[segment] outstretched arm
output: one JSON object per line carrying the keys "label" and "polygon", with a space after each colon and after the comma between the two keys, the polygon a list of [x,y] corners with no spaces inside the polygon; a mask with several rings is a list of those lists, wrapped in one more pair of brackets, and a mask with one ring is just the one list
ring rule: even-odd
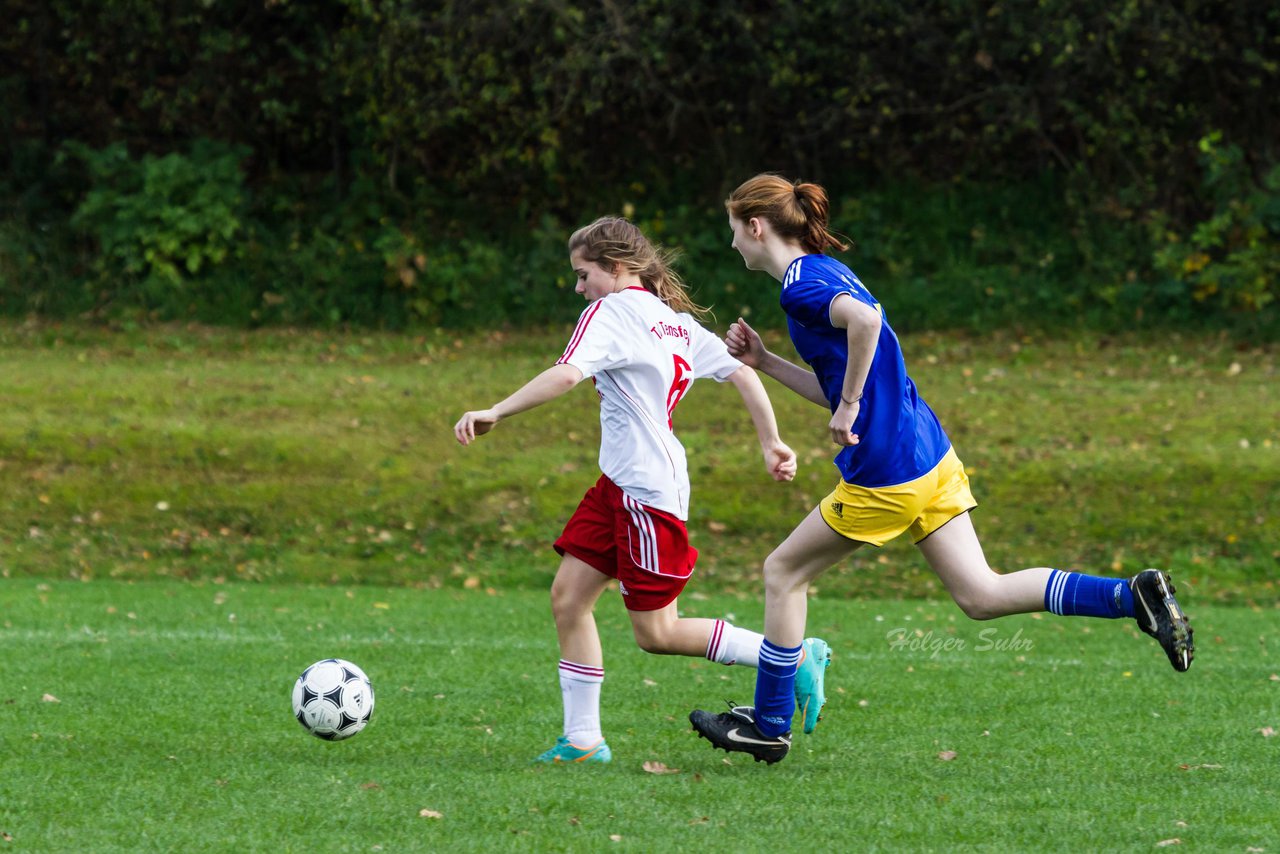
{"label": "outstretched arm", "polygon": [[741,395],[755,426],[765,460],[767,470],[774,481],[790,481],[795,477],[797,467],[795,454],[779,437],[775,416],[766,391],[752,367],[744,365],[728,377]]}
{"label": "outstretched arm", "polygon": [[757,332],[740,317],[729,329],[724,339],[730,354],[747,365],[763,372],[806,399],[828,409],[829,404],[812,370],[795,364],[767,350]]}
{"label": "outstretched arm", "polygon": [[454,428],[455,436],[461,445],[467,445],[478,436],[488,432],[501,420],[550,401],[566,393],[584,379],[580,369],[567,364],[558,364],[542,372],[502,401],[488,409],[465,412]]}

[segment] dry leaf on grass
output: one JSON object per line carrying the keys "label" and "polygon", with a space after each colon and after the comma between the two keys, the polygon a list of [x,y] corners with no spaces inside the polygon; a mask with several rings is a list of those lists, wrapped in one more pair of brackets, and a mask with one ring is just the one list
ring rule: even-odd
{"label": "dry leaf on grass", "polygon": [[946,750],[938,753],[937,758],[942,761],[953,761],[957,756],[956,751]]}
{"label": "dry leaf on grass", "polygon": [[443,814],[437,811],[425,808],[419,811],[420,817],[432,819],[439,819],[443,818]]}
{"label": "dry leaf on grass", "polygon": [[1171,838],[1156,842],[1156,847],[1169,847],[1167,846],[1182,844],[1182,840],[1179,838]]}
{"label": "dry leaf on grass", "polygon": [[42,694],[42,701],[48,703],[60,703],[60,700],[55,696],[48,693]]}
{"label": "dry leaf on grass", "polygon": [[670,768],[663,763],[655,761],[647,761],[643,763],[643,770],[649,773],[658,775],[667,774],[674,774],[679,773],[679,769]]}
{"label": "dry leaf on grass", "polygon": [[1265,738],[1273,737],[1278,733],[1272,726],[1267,726],[1256,730]]}

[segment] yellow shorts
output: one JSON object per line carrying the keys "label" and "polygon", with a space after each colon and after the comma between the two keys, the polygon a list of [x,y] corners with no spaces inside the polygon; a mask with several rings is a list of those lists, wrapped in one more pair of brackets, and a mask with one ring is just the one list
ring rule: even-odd
{"label": "yellow shorts", "polygon": [[953,449],[949,449],[935,468],[918,479],[894,486],[870,488],[853,485],[843,481],[818,505],[823,518],[832,529],[849,539],[881,546],[909,530],[913,542],[918,542],[957,516],[977,506],[970,489],[964,467]]}

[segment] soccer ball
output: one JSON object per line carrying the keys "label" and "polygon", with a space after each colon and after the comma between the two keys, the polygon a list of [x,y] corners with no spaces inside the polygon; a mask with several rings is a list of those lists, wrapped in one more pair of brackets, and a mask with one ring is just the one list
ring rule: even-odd
{"label": "soccer ball", "polygon": [[333,741],[346,739],[360,732],[368,723],[374,707],[374,692],[368,677],[359,667],[348,661],[331,658],[314,663],[303,671],[294,684],[292,695],[292,706],[295,717],[308,732],[320,738]]}

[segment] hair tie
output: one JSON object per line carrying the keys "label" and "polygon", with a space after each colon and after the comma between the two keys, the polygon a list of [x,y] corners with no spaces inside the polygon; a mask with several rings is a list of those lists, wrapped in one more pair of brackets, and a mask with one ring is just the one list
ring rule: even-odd
{"label": "hair tie", "polygon": [[805,198],[801,192],[799,185],[793,185],[793,194],[798,204],[807,217],[808,212],[805,203]]}

